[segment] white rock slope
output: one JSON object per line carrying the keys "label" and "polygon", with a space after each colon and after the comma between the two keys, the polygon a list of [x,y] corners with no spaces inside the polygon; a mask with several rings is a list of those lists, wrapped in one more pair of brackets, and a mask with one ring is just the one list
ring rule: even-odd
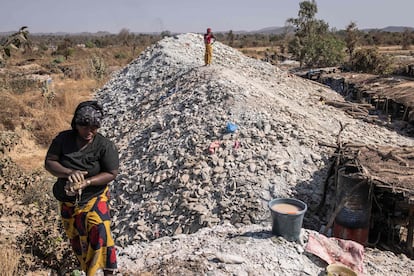
{"label": "white rock slope", "polygon": [[[226,239],[227,235],[243,235],[242,230],[267,232],[270,221],[266,203],[274,197],[295,196],[306,202],[309,207],[304,224],[306,228],[318,230],[326,216],[312,212],[320,201],[329,159],[332,155],[332,148],[321,146],[319,142],[335,144],[341,123],[347,125],[341,137],[342,141],[353,141],[369,144],[414,145],[414,141],[389,130],[353,119],[341,111],[321,103],[320,98],[342,101],[340,96],[326,87],[291,75],[269,64],[245,56],[232,48],[218,42],[214,44],[213,66],[203,67],[204,46],[201,35],[183,34],[164,39],[146,50],[134,61],[117,74],[96,95],[103,104],[108,117],[103,131],[119,146],[121,163],[120,173],[113,185],[114,232],[120,248],[121,263],[140,270],[177,259],[172,252],[171,245],[178,253],[183,241],[189,249],[182,253],[182,266],[202,266],[199,271],[213,271],[211,275],[253,275],[261,269],[259,274],[280,275],[286,272],[290,275],[316,275],[324,266],[304,255],[302,246],[271,239],[269,233],[241,240],[243,250],[234,244],[226,247],[227,243],[238,243],[237,239]],[[213,262],[209,254],[220,254],[238,254],[231,263]],[[237,124],[237,130],[231,134],[225,130],[228,123]],[[237,270],[230,269],[241,262],[251,264]],[[170,235],[149,244],[144,242]],[[164,256],[160,262],[155,257]],[[287,258],[279,259],[285,253]]]}

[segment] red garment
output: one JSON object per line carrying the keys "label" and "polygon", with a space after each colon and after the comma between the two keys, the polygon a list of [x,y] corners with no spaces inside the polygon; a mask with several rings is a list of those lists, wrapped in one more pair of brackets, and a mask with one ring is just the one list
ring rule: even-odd
{"label": "red garment", "polygon": [[212,34],[214,33],[209,32],[211,33],[208,33],[204,34],[204,40],[205,44],[210,44],[212,43],[212,39],[215,39],[214,35]]}

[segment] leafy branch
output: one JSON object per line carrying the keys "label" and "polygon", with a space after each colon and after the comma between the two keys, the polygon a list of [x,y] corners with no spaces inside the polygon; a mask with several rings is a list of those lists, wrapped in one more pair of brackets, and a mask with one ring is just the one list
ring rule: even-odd
{"label": "leafy branch", "polygon": [[23,46],[27,44],[29,31],[27,26],[24,26],[19,29],[19,31],[7,37],[6,41],[2,44],[0,46],[0,63],[1,63],[7,58],[11,57],[11,54],[12,50],[17,50]]}

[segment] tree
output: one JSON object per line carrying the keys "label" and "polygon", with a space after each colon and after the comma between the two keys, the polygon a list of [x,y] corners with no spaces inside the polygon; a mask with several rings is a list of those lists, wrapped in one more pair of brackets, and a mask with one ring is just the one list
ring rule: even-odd
{"label": "tree", "polygon": [[118,40],[121,44],[121,45],[126,46],[130,46],[131,42],[133,39],[133,34],[131,34],[129,30],[125,28],[123,28],[118,34],[117,36]]}
{"label": "tree", "polygon": [[229,46],[233,47],[234,41],[234,34],[232,30],[231,29],[227,35],[227,39],[228,43]]}
{"label": "tree", "polygon": [[[300,8],[298,12],[298,18],[291,18],[287,20],[287,23],[293,25],[295,28],[295,34],[293,39],[288,43],[289,51],[298,62],[299,60],[301,68],[303,65],[312,66],[331,66],[340,63],[343,58],[343,43],[335,38],[329,30],[329,25],[322,20],[314,19],[317,12],[317,5],[315,0],[311,1],[304,1],[299,4]],[[334,46],[332,47],[327,47],[327,45]]]}
{"label": "tree", "polygon": [[347,50],[350,57],[351,60],[352,58],[358,43],[359,42],[358,31],[357,27],[355,22],[352,22],[347,26],[346,31],[345,41]]}
{"label": "tree", "polygon": [[318,41],[316,43],[316,47],[317,51],[315,56],[311,63],[320,66],[335,66],[342,63],[344,59],[344,53],[343,48],[344,50],[345,44],[340,40],[336,39],[332,33],[331,35],[327,35],[323,37]]}
{"label": "tree", "polygon": [[6,58],[9,58],[13,49],[16,50],[26,45],[28,45],[28,36],[29,32],[27,26],[24,26],[19,29],[19,31],[7,37],[6,41],[1,45],[0,46],[0,64],[2,64]]}
{"label": "tree", "polygon": [[171,32],[167,30],[163,31],[162,31],[160,35],[162,38],[168,37],[172,36]]}
{"label": "tree", "polygon": [[402,40],[401,42],[402,50],[409,50],[411,45],[411,38],[412,32],[407,28],[405,28],[404,32],[402,34]]}

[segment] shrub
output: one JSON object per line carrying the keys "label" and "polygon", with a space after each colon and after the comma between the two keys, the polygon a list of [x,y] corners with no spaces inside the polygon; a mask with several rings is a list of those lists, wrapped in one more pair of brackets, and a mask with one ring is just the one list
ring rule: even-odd
{"label": "shrub", "polygon": [[123,53],[119,52],[121,53],[116,53],[114,56],[115,59],[124,59],[128,56],[124,53]]}
{"label": "shrub", "polygon": [[59,55],[52,61],[54,62],[52,63],[59,64],[65,61],[65,60],[64,56],[60,55]]}
{"label": "shrub", "polygon": [[365,49],[361,49],[356,51],[354,55],[350,61],[350,67],[355,71],[383,75],[391,73],[393,69],[392,65],[393,65],[392,59],[388,55],[380,54],[377,48],[369,48]]}
{"label": "shrub", "polygon": [[88,48],[95,48],[96,46],[92,41],[88,41],[85,43],[85,47]]}
{"label": "shrub", "polygon": [[33,256],[35,263],[26,263],[22,266],[29,266],[25,269],[31,271],[40,268],[39,264],[44,267],[57,271],[59,275],[64,275],[65,270],[71,270],[77,267],[77,261],[66,237],[59,216],[58,209],[58,203],[54,199],[50,188],[53,180],[50,178],[46,178],[39,170],[39,175],[33,173],[31,181],[27,181],[22,200],[25,205],[30,207],[30,210],[24,212],[23,216],[26,218],[26,222],[30,225],[17,239],[23,253],[30,254]]}
{"label": "shrub", "polygon": [[103,59],[104,58],[99,57],[94,55],[90,61],[92,72],[94,76],[97,80],[100,80],[104,78],[106,74],[106,65]]}

